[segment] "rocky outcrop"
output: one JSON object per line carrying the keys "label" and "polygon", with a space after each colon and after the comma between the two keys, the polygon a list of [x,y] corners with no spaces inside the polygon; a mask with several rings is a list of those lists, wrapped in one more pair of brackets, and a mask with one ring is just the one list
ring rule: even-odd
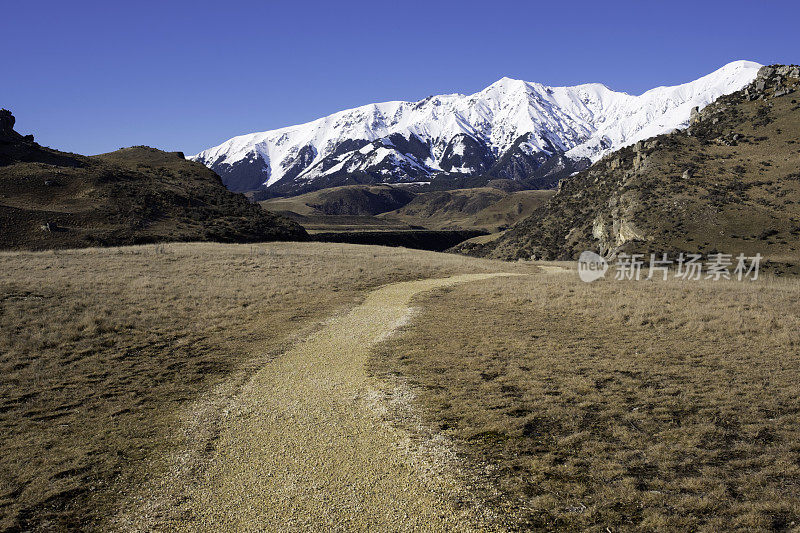
{"label": "rocky outcrop", "polygon": [[0,142],[7,142],[17,143],[21,142],[26,143],[34,143],[34,135],[26,135],[24,136],[18,133],[13,129],[15,124],[15,118],[9,109],[0,109]]}
{"label": "rocky outcrop", "polygon": [[33,135],[22,135],[14,130],[16,120],[12,112],[6,109],[0,109],[0,168],[15,162],[36,162],[50,165],[73,166],[81,165],[72,155],[58,152],[44,148],[35,143]]}
{"label": "rocky outcrop", "polygon": [[592,236],[598,241],[598,245],[601,255],[612,256],[623,245],[632,241],[645,241],[646,237],[643,231],[636,226],[635,215],[638,205],[638,196],[630,191],[621,195],[615,194],[609,200],[607,210],[598,214],[592,222]]}
{"label": "rocky outcrop", "polygon": [[14,131],[15,119],[13,115],[10,110],[4,109],[0,109],[0,138],[6,138],[11,137],[18,134]]}
{"label": "rocky outcrop", "polygon": [[765,127],[772,119],[770,110],[775,99],[798,93],[800,89],[800,68],[796,65],[773,65],[760,68],[754,81],[742,90],[720,98],[711,105],[693,114],[688,133],[694,136],[722,146],[737,146],[740,142],[749,142],[737,128],[741,124],[739,107],[746,102],[764,102],[752,123]]}
{"label": "rocky outcrop", "polygon": [[800,68],[796,65],[773,65],[761,67],[758,72],[755,80],[744,91],[744,95],[748,100],[752,100],[774,98],[794,93],[799,88],[800,78]]}
{"label": "rocky outcrop", "polygon": [[699,115],[699,106],[696,106],[691,109],[690,114],[690,125],[698,122],[700,118]]}

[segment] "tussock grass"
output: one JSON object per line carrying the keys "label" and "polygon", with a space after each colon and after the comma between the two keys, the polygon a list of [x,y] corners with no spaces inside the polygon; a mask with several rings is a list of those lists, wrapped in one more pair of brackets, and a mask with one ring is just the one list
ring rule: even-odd
{"label": "tussock grass", "polygon": [[521,278],[507,278],[451,288],[423,297],[417,302],[422,311],[403,333],[384,342],[372,360],[374,374],[407,380],[416,390],[416,403],[430,428],[455,442],[482,494],[505,515],[513,528],[540,528],[546,530],[676,531],[783,530],[799,527],[800,516],[800,281],[770,278],[754,282],[580,282],[575,275],[555,274]]}
{"label": "tussock grass", "polygon": [[352,307],[367,291],[389,282],[507,269],[510,265],[443,254],[376,247],[313,243],[299,244],[227,245],[193,243],[45,252],[0,252],[0,529],[91,529],[114,510],[123,495],[158,473],[149,470],[183,438],[181,415],[194,399],[236,373],[252,373],[328,316]]}

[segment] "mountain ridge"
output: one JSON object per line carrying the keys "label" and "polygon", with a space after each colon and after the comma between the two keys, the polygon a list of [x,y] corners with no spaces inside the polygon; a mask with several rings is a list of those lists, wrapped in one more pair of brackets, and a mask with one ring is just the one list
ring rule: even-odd
{"label": "mountain ridge", "polygon": [[283,196],[344,184],[418,181],[479,176],[527,180],[554,155],[564,159],[558,168],[536,177],[541,182],[530,184],[530,188],[554,187],[558,180],[586,166],[606,153],[675,128],[687,126],[691,109],[709,104],[718,97],[740,89],[753,80],[760,65],[747,61],[736,61],[694,81],[675,86],[657,87],[637,96],[614,91],[598,82],[558,88],[506,77],[471,95],[455,93],[428,97],[416,102],[394,101],[370,104],[342,111],[303,124],[239,136],[190,157],[216,171],[230,190],[245,191],[266,187]]}

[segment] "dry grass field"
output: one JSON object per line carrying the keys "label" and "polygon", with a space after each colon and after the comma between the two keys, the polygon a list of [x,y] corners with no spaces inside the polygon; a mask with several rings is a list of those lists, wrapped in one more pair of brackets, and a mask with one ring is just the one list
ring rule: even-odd
{"label": "dry grass field", "polygon": [[409,425],[421,437],[434,435],[452,442],[468,466],[464,476],[504,517],[509,528],[572,531],[783,531],[800,529],[800,282],[795,279],[765,279],[755,282],[599,282],[584,285],[574,273],[498,279],[444,289],[417,298],[418,314],[402,331],[382,344],[372,358],[371,371],[387,383],[387,394],[409,387],[413,393],[413,406],[422,418],[411,423],[401,409],[395,414],[397,423]]}
{"label": "dry grass field", "polygon": [[381,393],[376,397],[391,423],[444,453],[456,452],[451,472],[502,529],[653,531],[793,530],[800,520],[800,281],[765,277],[756,282],[580,282],[575,274],[528,263],[506,263],[403,249],[316,243],[233,245],[193,243],[47,252],[5,252],[0,259],[0,531],[97,530],[113,525],[136,530],[138,525],[117,517],[135,503],[146,503],[155,479],[183,480],[209,469],[209,457],[226,457],[225,442],[240,442],[228,412],[260,373],[280,378],[276,358],[291,353],[302,359],[299,342],[341,320],[375,289],[390,283],[465,274],[508,272],[529,275],[474,281],[422,294],[414,299],[415,314],[404,327],[371,350],[369,369]]}
{"label": "dry grass field", "polygon": [[204,446],[214,448],[214,427],[203,427],[204,435],[187,435],[183,428],[187,407],[222,383],[240,383],[326,319],[357,304],[369,290],[391,282],[508,269],[513,265],[434,253],[374,247],[315,243],[304,244],[224,245],[194,243],[42,252],[8,252],[0,254],[0,493],[0,530],[93,529],[143,482],[158,475],[158,468],[173,468],[164,457],[193,438],[203,439]]}

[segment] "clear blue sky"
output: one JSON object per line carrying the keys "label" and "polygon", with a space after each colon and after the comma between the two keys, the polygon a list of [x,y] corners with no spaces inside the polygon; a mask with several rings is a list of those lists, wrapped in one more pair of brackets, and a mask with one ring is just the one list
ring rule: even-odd
{"label": "clear blue sky", "polygon": [[191,154],[237,135],[299,123],[354,106],[385,100],[415,100],[443,92],[474,93],[505,75],[556,86],[599,81],[615,89],[637,94],[655,86],[687,82],[734,60],[747,59],[765,63],[800,63],[800,1],[787,1],[549,2],[491,0],[482,2],[306,1],[162,1],[62,1],[6,2],[2,8],[0,106],[14,111],[20,133],[33,133],[41,144],[90,155],[140,143]]}

